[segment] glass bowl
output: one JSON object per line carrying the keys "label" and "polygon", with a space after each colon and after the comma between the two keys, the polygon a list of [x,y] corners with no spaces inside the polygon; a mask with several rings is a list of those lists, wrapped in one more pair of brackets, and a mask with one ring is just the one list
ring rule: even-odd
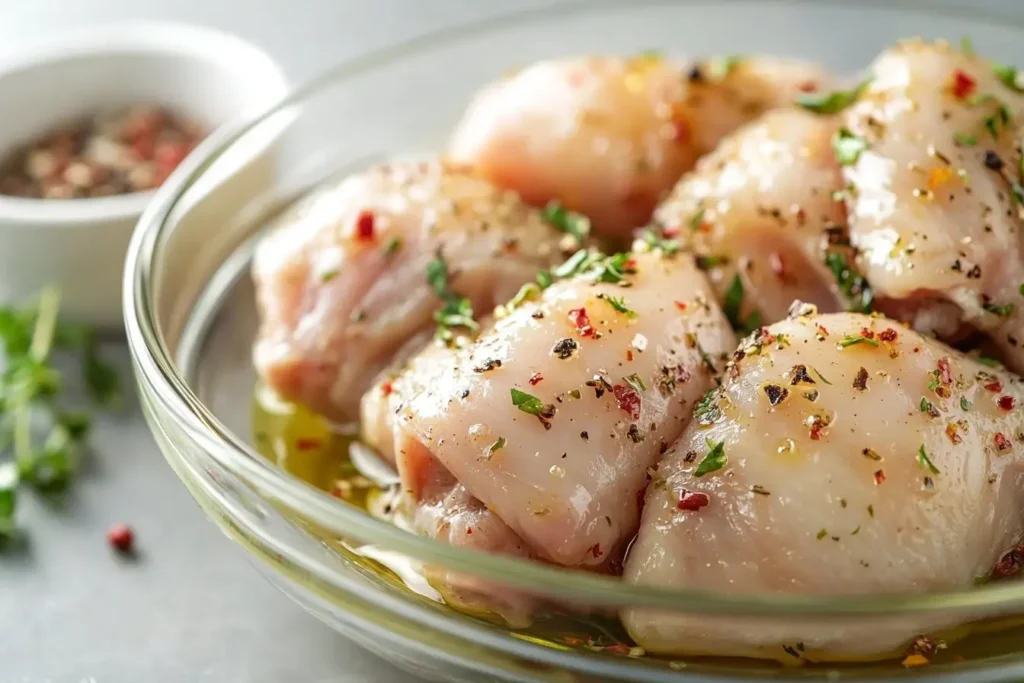
{"label": "glass bowl", "polygon": [[[1012,64],[1024,27],[967,3],[869,2],[633,2],[624,0],[555,5],[438,33],[340,66],[301,88],[261,115],[223,128],[205,140],[156,195],[135,232],[127,264],[124,293],[127,331],[144,412],[167,460],[206,512],[251,555],[256,566],[306,609],[342,633],[420,675],[445,680],[586,681],[689,681],[769,679],[850,681],[906,678],[967,681],[1024,681],[1023,634],[1006,623],[1024,612],[1024,585],[1008,583],[954,593],[844,598],[769,595],[739,596],[626,585],[618,580],[455,548],[412,535],[292,477],[258,454],[251,441],[251,404],[255,380],[250,351],[256,328],[256,311],[248,270],[253,246],[268,218],[325,180],[385,158],[439,150],[474,90],[511,67],[546,57],[587,52],[632,52],[659,47],[669,54],[767,53],[815,59],[840,72],[863,68],[883,46],[905,36],[958,38],[967,33],[985,54]],[[681,660],[643,656],[635,649],[599,650],[566,643],[458,611],[406,587],[399,577],[368,557],[367,547],[401,574],[401,560],[460,572],[501,592],[517,591],[596,614],[644,606],[717,624],[760,623],[772,628],[882,628],[907,618],[922,623],[978,622],[969,634],[922,669],[905,669],[899,659],[864,664],[784,666],[766,661],[700,658]],[[249,184],[234,171],[269,136],[280,137],[281,151],[272,190]]]}

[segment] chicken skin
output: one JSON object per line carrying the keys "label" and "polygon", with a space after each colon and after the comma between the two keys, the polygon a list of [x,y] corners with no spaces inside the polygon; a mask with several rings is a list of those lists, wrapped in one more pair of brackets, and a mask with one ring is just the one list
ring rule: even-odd
{"label": "chicken skin", "polygon": [[442,254],[447,264],[452,292],[466,297],[473,310],[489,312],[496,303],[512,298],[522,283],[533,278],[538,270],[561,260],[558,244],[565,235],[547,223],[538,211],[525,205],[515,195],[469,175],[464,169],[436,162],[403,162],[379,166],[348,178],[303,204],[259,245],[253,267],[262,322],[254,352],[256,368],[265,382],[284,398],[301,403],[335,421],[348,421],[357,418],[361,396],[384,368],[421,348],[435,327],[434,315],[441,303],[427,276],[428,265]]}
{"label": "chicken skin", "polygon": [[846,221],[844,205],[832,195],[842,187],[842,179],[831,148],[831,139],[838,126],[835,117],[819,116],[796,108],[776,109],[726,137],[714,152],[699,161],[696,170],[683,177],[671,194],[655,211],[654,229],[704,259],[717,296],[739,328],[747,322],[770,323],[784,318],[794,299],[816,304],[823,313],[844,310],[848,303],[837,289],[837,279],[826,263],[829,253],[845,261],[850,256],[832,243],[845,241]]}
{"label": "chicken skin", "polygon": [[[969,588],[978,577],[987,577],[1002,555],[1019,542],[1024,526],[1022,385],[1020,378],[981,363],[887,319],[848,313],[817,315],[809,305],[792,317],[758,332],[743,343],[725,373],[722,386],[700,402],[693,422],[656,468],[649,485],[640,533],[626,562],[627,582],[737,594],[868,595],[948,591]],[[800,657],[812,660],[874,658],[898,652],[917,636],[968,620],[964,614],[927,614],[866,622],[832,621],[767,621],[671,616],[644,609],[625,612],[624,623],[639,645],[652,652],[790,658],[783,648],[801,642]]]}
{"label": "chicken skin", "polygon": [[657,251],[642,254],[592,258],[586,273],[554,284],[536,301],[526,302],[498,321],[472,345],[454,353],[430,386],[401,407],[396,449],[403,486],[415,496],[426,488],[439,460],[463,486],[519,534],[540,558],[565,566],[598,567],[616,555],[635,532],[646,471],[684,428],[694,403],[713,382],[711,370],[734,345],[734,335],[708,292],[706,280],[688,255],[667,256]]}
{"label": "chicken skin", "polygon": [[1021,237],[1023,195],[1018,131],[1024,99],[1014,73],[943,44],[918,41],[903,42],[883,53],[874,63],[873,72],[857,102],[843,116],[843,127],[836,142],[846,181],[851,241],[860,250],[859,267],[873,287],[882,311],[912,321],[917,329],[955,341],[963,326],[984,332],[1003,354],[1008,365],[1017,372],[1024,371],[1024,265]]}
{"label": "chicken skin", "polygon": [[626,241],[633,229],[646,224],[657,202],[700,157],[712,150],[723,136],[772,107],[789,102],[797,91],[817,88],[826,78],[819,68],[800,63],[773,59],[718,59],[695,65],[683,65],[653,53],[626,58],[597,56],[539,62],[485,88],[472,103],[453,135],[449,150],[452,159],[474,166],[483,176],[500,186],[515,190],[527,201],[541,206],[553,199],[589,217],[596,235]]}

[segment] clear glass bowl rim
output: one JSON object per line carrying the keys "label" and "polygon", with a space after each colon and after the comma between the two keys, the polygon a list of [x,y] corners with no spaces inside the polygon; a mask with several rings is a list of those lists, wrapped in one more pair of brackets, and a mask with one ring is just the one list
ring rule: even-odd
{"label": "clear glass bowl rim", "polygon": [[[484,19],[435,31],[345,62],[302,84],[271,106],[226,125],[206,138],[157,192],[138,222],[127,256],[124,276],[123,301],[127,337],[138,380],[152,390],[166,412],[208,455],[259,492],[327,530],[368,543],[380,543],[409,557],[542,595],[557,595],[560,599],[613,607],[653,607],[695,614],[744,615],[762,617],[862,617],[1024,607],[1024,583],[1009,582],[952,592],[866,596],[825,596],[762,594],[739,595],[626,584],[620,579],[553,567],[525,560],[458,548],[412,534],[374,518],[282,471],[254,451],[243,439],[226,428],[193,392],[175,366],[159,324],[153,296],[153,268],[165,238],[174,226],[168,221],[185,193],[202,178],[206,169],[252,129],[323,90],[444,45],[449,45],[521,24],[628,5],[649,7],[701,3],[697,0],[572,0]],[[994,11],[977,8],[929,8],[907,0],[860,0],[856,5],[881,12],[889,9],[926,11],[1024,30],[1024,21]],[[773,4],[815,4],[817,0],[771,0]]]}

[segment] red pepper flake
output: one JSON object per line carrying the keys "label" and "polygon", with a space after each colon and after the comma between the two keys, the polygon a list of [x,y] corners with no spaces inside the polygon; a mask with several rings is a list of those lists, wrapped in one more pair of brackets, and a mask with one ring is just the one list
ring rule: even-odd
{"label": "red pepper flake", "polygon": [[312,450],[322,447],[322,440],[314,438],[301,438],[301,437],[296,440],[295,445],[296,449],[300,451]]}
{"label": "red pepper flake", "polygon": [[684,302],[679,301],[675,301],[674,304],[679,311],[686,311],[687,309],[687,304]]}
{"label": "red pepper flake", "polygon": [[391,381],[387,381],[382,384],[381,389],[383,396],[389,396],[393,391],[393,385]]}
{"label": "red pepper flake", "polygon": [[896,330],[892,328],[888,328],[879,333],[879,339],[886,342],[894,342],[898,338],[898,334]]}
{"label": "red pepper flake", "polygon": [[977,84],[974,78],[960,69],[955,69],[953,76],[952,91],[954,96],[959,99],[964,99],[973,93]]}
{"label": "red pepper flake", "polygon": [[1006,452],[1012,449],[1012,444],[1006,436],[1000,432],[995,434],[994,439],[998,452]]}
{"label": "red pepper flake", "polygon": [[467,527],[466,534],[468,535],[472,535],[473,531],[472,527]]}
{"label": "red pepper flake", "polygon": [[807,93],[816,91],[818,88],[818,84],[813,81],[809,80],[803,82],[799,84],[798,89],[802,92]]}
{"label": "red pepper flake", "polygon": [[632,350],[631,349],[627,349],[626,353],[626,357],[627,361],[632,362],[634,359],[634,355]]}
{"label": "red pepper flake", "polygon": [[874,472],[874,480],[876,485],[880,485],[886,481],[886,476],[883,470],[879,469]]}
{"label": "red pepper flake", "polygon": [[680,499],[676,506],[680,510],[696,512],[709,504],[710,500],[708,495],[702,492],[694,492],[683,489]]}
{"label": "red pepper flake", "polygon": [[953,444],[956,445],[961,443],[962,439],[958,433],[958,428],[956,424],[949,422],[946,427],[945,432],[948,437]]}
{"label": "red pepper flake", "polygon": [[606,646],[603,650],[604,652],[621,655],[629,655],[631,651],[630,647],[621,643],[617,643],[609,646]]}
{"label": "red pepper flake", "polygon": [[623,263],[623,271],[628,272],[635,271],[637,264],[636,258],[631,256]]}
{"label": "red pepper flake", "polygon": [[133,552],[134,533],[131,527],[123,523],[119,523],[112,526],[107,532],[106,537],[109,544],[118,551],[125,554]]}
{"label": "red pepper flake", "polygon": [[358,216],[356,223],[356,238],[362,241],[370,241],[374,239],[375,227],[375,215],[370,211],[363,210]]}
{"label": "red pepper flake", "polygon": [[531,386],[534,386],[540,383],[545,378],[539,373],[534,372],[531,376],[528,381]]}
{"label": "red pepper flake", "polygon": [[640,416],[641,399],[635,390],[628,386],[618,384],[613,386],[613,392],[619,408],[628,414],[632,420],[638,420]]}
{"label": "red pepper flake", "polygon": [[600,543],[596,543],[588,549],[587,553],[591,554],[595,559],[600,558],[603,554],[601,548]]}
{"label": "red pepper flake", "polygon": [[785,269],[785,264],[781,254],[777,252],[771,252],[769,255],[769,260],[771,271],[775,277],[781,280],[784,279],[786,274]]}
{"label": "red pepper flake", "polygon": [[984,388],[989,391],[994,393],[998,393],[1002,391],[1002,384],[998,379],[994,379],[983,386]]}
{"label": "red pepper flake", "polygon": [[673,122],[672,135],[672,140],[677,142],[684,143],[688,141],[690,137],[690,128],[686,120],[678,116]]}
{"label": "red pepper flake", "polygon": [[942,358],[936,363],[939,371],[942,384],[947,385],[951,384],[953,379],[950,365],[948,359]]}
{"label": "red pepper flake", "polygon": [[678,237],[680,231],[678,225],[666,225],[662,230],[662,237],[668,239]]}
{"label": "red pepper flake", "polygon": [[874,339],[875,335],[874,331],[863,326],[860,332],[861,336],[867,339]]}
{"label": "red pepper flake", "polygon": [[1012,577],[1018,573],[1023,565],[1024,567],[1024,545],[1020,545],[1006,553],[994,566],[988,577],[994,580]]}
{"label": "red pepper flake", "polygon": [[565,636],[563,639],[564,644],[571,646],[579,646],[585,644],[586,640],[581,638],[570,636]]}
{"label": "red pepper flake", "polygon": [[567,313],[570,320],[575,326],[579,334],[583,337],[593,337],[596,331],[590,324],[589,317],[585,308],[580,308],[576,309],[572,309]]}
{"label": "red pepper flake", "polygon": [[1015,407],[1015,401],[1014,397],[1007,395],[1002,395],[998,400],[998,406],[1005,411],[1012,411]]}

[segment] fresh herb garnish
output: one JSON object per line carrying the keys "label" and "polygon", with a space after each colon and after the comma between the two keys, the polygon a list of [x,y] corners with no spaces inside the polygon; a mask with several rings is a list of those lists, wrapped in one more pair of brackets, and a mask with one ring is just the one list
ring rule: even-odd
{"label": "fresh herb garnish", "polygon": [[970,147],[977,144],[977,136],[965,134],[960,132],[955,132],[953,135],[953,139],[956,144],[963,147]]}
{"label": "fresh herb garnish", "polygon": [[671,256],[676,254],[681,249],[681,245],[677,239],[667,239],[660,235],[652,228],[647,228],[642,234],[642,241],[652,249],[659,249],[667,256]]}
{"label": "fresh herb garnish", "polygon": [[700,229],[704,222],[704,218],[706,213],[706,209],[702,207],[690,218],[689,224],[690,228],[695,231]]}
{"label": "fresh herb garnish", "polygon": [[382,251],[385,256],[390,256],[396,253],[401,247],[402,243],[399,237],[392,237],[384,246]]}
{"label": "fresh herb garnish", "polygon": [[630,386],[635,392],[640,393],[646,391],[647,386],[639,375],[635,373],[624,378],[624,382]]}
{"label": "fresh herb garnish", "polygon": [[933,464],[928,455],[922,443],[917,454],[917,459],[918,463],[922,468],[926,468],[934,474],[939,474],[940,470]]}
{"label": "fresh herb garnish", "polygon": [[559,230],[573,236],[579,244],[590,234],[590,222],[588,218],[581,214],[567,210],[558,200],[552,200],[545,206],[543,216],[546,221]]}
{"label": "fresh herb garnish", "polygon": [[522,412],[537,416],[541,415],[545,408],[545,404],[537,397],[512,387],[511,392],[512,404]]}
{"label": "fresh herb garnish", "polygon": [[844,348],[863,343],[876,347],[880,346],[877,340],[861,335],[845,335],[839,343],[840,347]]}
{"label": "fresh herb garnish", "polygon": [[489,459],[496,452],[501,449],[507,444],[507,440],[503,437],[499,437],[496,441],[488,446],[485,451],[485,458]]}
{"label": "fresh herb garnish", "polygon": [[479,329],[479,324],[475,321],[472,305],[469,299],[460,297],[450,288],[449,281],[450,276],[447,264],[439,251],[434,259],[427,264],[426,273],[427,280],[443,303],[441,307],[434,312],[434,319],[438,324],[437,336],[444,341],[451,342],[455,337],[453,330],[463,328],[472,333]]}
{"label": "fresh herb garnish", "polygon": [[628,307],[625,302],[625,297],[615,297],[610,295],[600,294],[597,297],[607,302],[613,309],[629,318],[635,318],[638,314],[633,310]]}
{"label": "fresh herb garnish", "polygon": [[988,367],[1000,369],[1004,367],[1002,363],[995,359],[988,357],[983,356],[979,356],[975,358],[978,362]]}
{"label": "fresh herb garnish", "polygon": [[931,412],[933,408],[933,404],[925,397],[922,397],[920,401],[920,411],[927,413]]}
{"label": "fresh herb garnish", "polygon": [[[36,306],[24,308],[0,307],[0,337],[5,345],[6,365],[0,377],[0,448],[13,448],[13,462],[0,466],[0,537],[13,533],[18,483],[27,483],[42,491],[55,491],[65,489],[77,470],[81,444],[88,433],[90,420],[86,412],[62,410],[57,399],[63,384],[61,374],[50,364],[51,351],[56,347],[76,351],[81,357],[83,383],[94,401],[107,405],[115,405],[122,399],[116,370],[99,356],[93,333],[85,326],[60,324],[57,320],[60,296],[56,289],[50,288],[43,291]],[[34,443],[33,434],[39,423],[47,423],[49,432],[41,444]]]}
{"label": "fresh herb garnish", "polygon": [[823,376],[815,367],[811,366],[810,370],[811,369],[824,384],[829,385],[833,384]]}
{"label": "fresh herb garnish", "polygon": [[1000,317],[1008,317],[1015,311],[1015,305],[1011,303],[1001,304],[987,303],[983,305],[983,309]]}
{"label": "fresh herb garnish", "polygon": [[996,77],[1013,90],[1017,92],[1024,92],[1024,88],[1018,79],[1018,71],[1015,67],[1004,65],[994,64],[992,70]]}
{"label": "fresh herb garnish", "polygon": [[733,329],[748,334],[761,326],[762,319],[758,311],[753,312],[744,319],[741,318],[742,303],[745,292],[740,276],[736,273],[726,291],[723,303],[723,310]]}
{"label": "fresh herb garnish", "polygon": [[710,439],[706,439],[706,443],[710,450],[700,462],[694,472],[694,477],[700,477],[723,468],[727,461],[724,445],[724,440],[716,443]]}
{"label": "fresh herb garnish", "polygon": [[634,273],[635,271],[630,264],[632,258],[630,253],[618,253],[596,262],[594,271],[599,282],[611,283],[616,284],[624,280],[625,275]]}
{"label": "fresh herb garnish", "polygon": [[832,142],[832,148],[836,159],[839,164],[845,166],[855,164],[862,152],[868,148],[866,140],[862,137],[855,135],[848,129],[844,127],[839,129],[833,137]]}
{"label": "fresh herb garnish", "polygon": [[842,111],[853,104],[868,86],[870,81],[866,80],[849,90],[837,90],[830,93],[804,93],[797,96],[795,103],[799,106],[814,113],[825,114],[834,114]]}
{"label": "fresh herb garnish", "polygon": [[960,402],[960,406],[962,410],[966,411],[970,411],[973,406],[971,402],[965,397],[961,397]]}
{"label": "fresh herb garnish", "polygon": [[864,276],[849,266],[846,259],[841,253],[831,252],[825,257],[825,264],[832,272],[839,288],[847,300],[848,310],[855,312],[866,313],[870,312],[873,299],[873,293]]}
{"label": "fresh herb garnish", "polygon": [[552,285],[554,281],[554,279],[551,272],[546,270],[540,270],[537,274],[535,279],[538,285],[542,290],[546,289]]}
{"label": "fresh herb garnish", "polygon": [[718,389],[710,389],[704,395],[698,403],[694,405],[693,413],[693,417],[698,420],[701,425],[707,426],[719,420],[722,416],[721,410],[718,404]]}

